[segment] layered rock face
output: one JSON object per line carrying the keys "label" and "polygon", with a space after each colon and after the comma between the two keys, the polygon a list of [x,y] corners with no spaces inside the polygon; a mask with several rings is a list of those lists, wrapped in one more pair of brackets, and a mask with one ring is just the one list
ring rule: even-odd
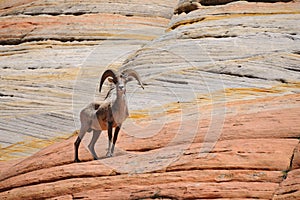
{"label": "layered rock face", "polygon": [[[125,58],[127,54],[135,51],[150,41],[164,33],[177,1],[170,1],[145,3],[137,1],[132,1],[128,3],[124,1],[93,1],[84,4],[76,1],[1,1],[1,32],[0,36],[1,52],[1,116],[0,123],[2,128],[1,137],[1,147],[5,148],[2,160],[31,154],[41,147],[61,139],[68,138],[76,129],[74,125],[73,114],[82,108],[93,97],[98,80],[104,68],[110,65],[119,66]],[[77,94],[84,100],[83,104],[78,102]],[[84,87],[82,92],[79,87]]]}
{"label": "layered rock face", "polygon": [[[300,134],[299,117],[300,111],[299,78],[300,2],[296,1],[270,3],[246,1],[141,1],[70,1],[1,1],[0,35],[1,123],[1,161],[0,188],[0,199],[159,199],[237,198],[242,199],[297,199],[300,195]],[[89,102],[103,99],[106,93],[97,93],[100,74],[107,68],[118,69],[135,69],[142,77],[146,90],[141,90],[135,82],[128,83],[127,92],[130,116],[122,127],[114,157],[105,159],[107,140],[106,131],[102,134],[95,148],[101,160],[94,161],[86,148],[93,134],[87,134],[80,148],[81,163],[73,163],[73,145],[79,125],[78,112]],[[108,83],[104,89],[108,90]]]}

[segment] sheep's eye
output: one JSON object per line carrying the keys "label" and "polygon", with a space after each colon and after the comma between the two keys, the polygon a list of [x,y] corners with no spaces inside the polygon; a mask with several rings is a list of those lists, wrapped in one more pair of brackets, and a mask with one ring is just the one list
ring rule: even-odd
{"label": "sheep's eye", "polygon": [[127,74],[121,74],[120,77],[125,79],[129,76]]}

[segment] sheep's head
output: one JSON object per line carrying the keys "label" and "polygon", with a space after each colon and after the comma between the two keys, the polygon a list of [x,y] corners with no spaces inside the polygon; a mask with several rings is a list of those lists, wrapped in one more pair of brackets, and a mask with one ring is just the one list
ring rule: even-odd
{"label": "sheep's head", "polygon": [[144,89],[143,84],[138,74],[135,70],[130,69],[126,69],[128,70],[125,70],[120,73],[115,72],[114,70],[106,70],[103,74],[101,78],[100,83],[99,92],[101,92],[102,86],[105,80],[108,78],[108,81],[114,83],[116,86],[117,92],[124,93],[125,95],[126,89],[126,83],[132,80],[133,78],[137,80],[140,86]]}

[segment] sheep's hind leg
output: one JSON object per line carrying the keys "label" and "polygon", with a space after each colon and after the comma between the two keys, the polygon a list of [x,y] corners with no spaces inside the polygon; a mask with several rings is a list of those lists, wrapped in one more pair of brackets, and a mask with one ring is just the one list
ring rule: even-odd
{"label": "sheep's hind leg", "polygon": [[106,157],[111,157],[112,156],[111,149],[112,135],[112,129],[113,123],[112,122],[108,122],[108,131],[107,129],[108,133],[108,139],[109,137],[108,144],[108,148],[107,152]]}
{"label": "sheep's hind leg", "polygon": [[93,136],[91,141],[89,145],[88,146],[89,149],[93,156],[94,160],[98,160],[98,157],[95,151],[94,146],[95,148],[95,143],[96,143],[101,133],[101,130],[93,130]]}
{"label": "sheep's hind leg", "polygon": [[120,130],[120,127],[122,126],[117,126],[115,129],[114,135],[113,142],[111,150],[111,157],[113,155],[115,146],[117,140],[118,134]]}
{"label": "sheep's hind leg", "polygon": [[74,144],[75,152],[75,157],[74,162],[80,162],[78,155],[78,151],[80,143],[81,143],[81,141],[88,130],[88,128],[86,127],[81,127],[79,134]]}

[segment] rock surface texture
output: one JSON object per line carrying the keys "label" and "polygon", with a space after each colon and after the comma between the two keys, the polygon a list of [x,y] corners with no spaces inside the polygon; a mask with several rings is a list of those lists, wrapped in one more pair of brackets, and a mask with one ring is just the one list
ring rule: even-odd
{"label": "rock surface texture", "polygon": [[[199,199],[297,199],[300,195],[300,81],[300,1],[253,1],[213,0],[187,1],[183,0],[145,1],[102,0],[85,2],[79,1],[18,0],[13,1],[0,1],[0,101],[0,142],[1,148],[0,161],[0,199]],[[128,84],[127,93],[130,114],[119,135],[115,156],[106,159],[107,133],[103,132],[96,146],[96,150],[100,159],[95,162],[86,147],[93,134],[87,134],[80,148],[81,163],[73,163],[73,144],[79,127],[78,112],[90,101],[102,99],[106,93],[98,94],[99,77],[106,68],[121,69],[133,68],[140,74],[145,86],[144,91],[134,82]]]}

